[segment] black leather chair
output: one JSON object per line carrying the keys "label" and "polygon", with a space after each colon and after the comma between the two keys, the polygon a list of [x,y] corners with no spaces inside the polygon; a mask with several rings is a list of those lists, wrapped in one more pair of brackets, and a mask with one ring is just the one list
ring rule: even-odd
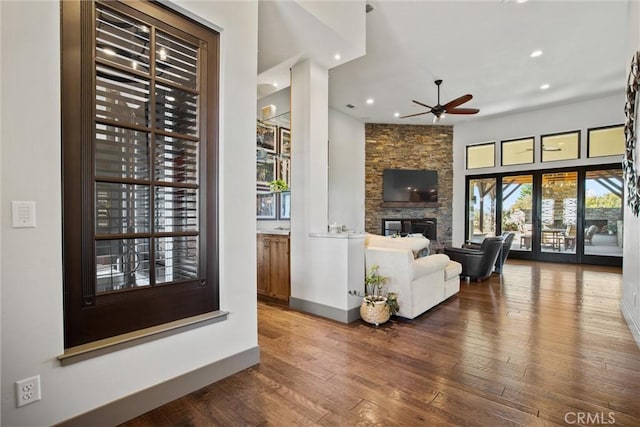
{"label": "black leather chair", "polygon": [[490,237],[484,239],[479,249],[459,248],[448,247],[444,250],[446,255],[452,260],[462,264],[462,271],[461,275],[478,282],[490,276],[494,268],[497,259],[504,243],[502,237]]}
{"label": "black leather chair", "polygon": [[[502,249],[495,263],[494,272],[500,274],[502,273],[504,263],[505,263],[507,258],[514,239],[516,234],[512,232],[505,232],[500,236],[503,241]],[[463,245],[463,248],[481,250],[481,243],[468,243]]]}

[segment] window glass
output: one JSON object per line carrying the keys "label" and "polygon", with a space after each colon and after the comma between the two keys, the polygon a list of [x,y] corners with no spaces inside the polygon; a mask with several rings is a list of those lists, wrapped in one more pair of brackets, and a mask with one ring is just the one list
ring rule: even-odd
{"label": "window glass", "polygon": [[615,155],[622,155],[625,151],[625,147],[624,126],[618,126],[593,129],[589,129],[588,134],[588,158]]}
{"label": "window glass", "polygon": [[467,159],[467,169],[472,169],[490,167],[495,167],[495,143],[492,143],[468,146],[466,154]]}
{"label": "window glass", "polygon": [[534,137],[514,140],[504,141],[503,140],[501,145],[502,161],[502,166],[534,163],[534,158],[533,154],[534,150]]}
{"label": "window glass", "polygon": [[542,136],[541,141],[541,147],[542,151],[541,158],[543,163],[544,162],[578,159],[579,153],[580,131],[575,131],[573,132]]}
{"label": "window glass", "polygon": [[496,192],[497,178],[484,178],[482,179],[472,179],[468,181],[468,193],[469,197],[468,204],[468,217],[469,221],[467,241],[479,243],[486,237],[494,237],[496,232]]}

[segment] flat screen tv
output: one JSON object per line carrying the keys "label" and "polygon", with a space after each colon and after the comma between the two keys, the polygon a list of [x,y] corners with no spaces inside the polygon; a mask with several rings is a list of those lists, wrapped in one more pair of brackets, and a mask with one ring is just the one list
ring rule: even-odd
{"label": "flat screen tv", "polygon": [[438,202],[438,182],[437,171],[433,170],[386,169],[383,171],[383,200],[386,202]]}

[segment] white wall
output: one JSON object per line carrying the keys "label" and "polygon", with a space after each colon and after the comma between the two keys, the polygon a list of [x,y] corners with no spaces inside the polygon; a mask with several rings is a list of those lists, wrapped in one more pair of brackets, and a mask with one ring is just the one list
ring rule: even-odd
{"label": "white wall", "polygon": [[364,227],[365,206],[364,208],[365,190],[365,138],[364,123],[359,121],[336,110],[329,108],[329,224],[337,223],[346,225],[350,229],[362,232]]}
{"label": "white wall", "polygon": [[[581,102],[522,113],[459,124],[454,127],[454,186],[453,209],[453,245],[459,245],[464,242],[465,188],[465,176],[497,172],[523,171],[570,166],[621,162],[622,156],[601,157],[596,159],[586,159],[587,139],[587,129],[597,127],[624,123],[624,95],[622,88],[619,94]],[[465,168],[465,147],[470,144],[492,141],[496,141],[496,165],[500,165],[499,156],[500,141],[529,136],[535,136],[535,164],[467,170]],[[539,157],[540,135],[581,129],[581,158],[577,160],[541,163]],[[621,76],[621,87],[623,86],[623,77]]]}
{"label": "white wall", "polygon": [[[624,241],[623,282],[623,293],[621,306],[626,320],[640,348],[640,263],[637,262],[640,257],[640,219],[632,215],[629,208],[625,206]],[[640,49],[640,3],[636,2],[629,2],[629,47],[628,62],[630,62],[633,54]],[[640,154],[636,146],[636,157]],[[628,63],[626,69],[628,70]]]}
{"label": "white wall", "polygon": [[309,286],[310,265],[314,261],[311,254],[309,232],[326,232],[328,224],[328,180],[327,175],[328,155],[327,151],[328,131],[328,71],[309,60],[294,65],[291,75],[291,136],[292,140],[291,159],[291,252],[291,296],[297,298],[305,293],[305,288]]}
{"label": "white wall", "polygon": [[[0,34],[2,57],[1,74],[1,210],[2,219],[1,242],[2,420],[2,425],[50,425],[235,354],[257,347],[255,231],[255,119],[256,95],[257,2],[216,2],[180,1],[181,6],[222,28],[221,43],[220,210],[220,286],[221,308],[230,312],[228,320],[64,367],[60,366],[55,357],[63,353],[63,316],[62,295],[60,125],[59,2],[0,2]],[[19,409],[15,408],[14,381],[37,374],[41,375],[43,400]],[[9,225],[11,200],[34,200],[37,204],[37,229],[12,229]]]}

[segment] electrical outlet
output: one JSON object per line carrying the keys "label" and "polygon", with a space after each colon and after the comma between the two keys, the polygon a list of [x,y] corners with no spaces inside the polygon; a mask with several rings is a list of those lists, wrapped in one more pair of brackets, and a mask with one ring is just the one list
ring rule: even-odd
{"label": "electrical outlet", "polygon": [[16,406],[21,407],[34,402],[41,400],[40,376],[38,375],[26,379],[20,380],[16,382]]}

